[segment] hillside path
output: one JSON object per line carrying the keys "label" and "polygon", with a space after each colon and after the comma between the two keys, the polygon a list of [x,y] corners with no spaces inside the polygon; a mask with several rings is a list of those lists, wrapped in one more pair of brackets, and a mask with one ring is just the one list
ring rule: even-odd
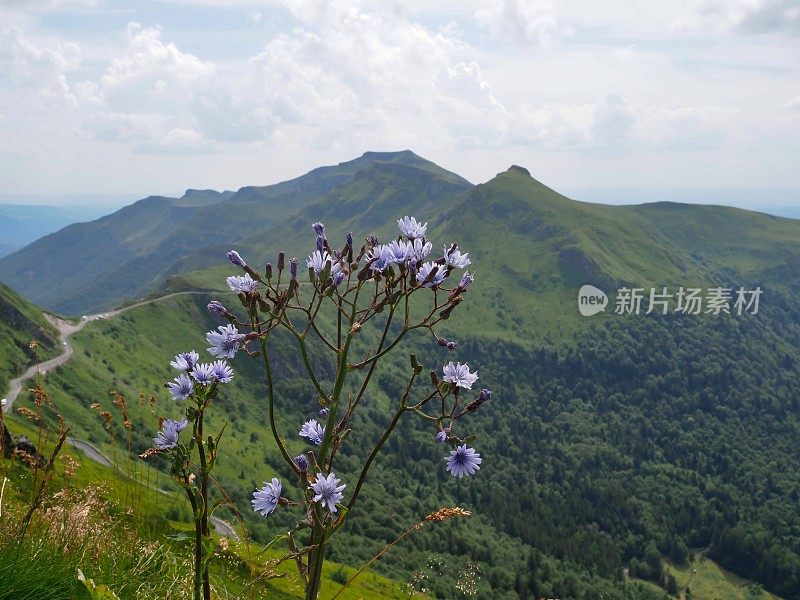
{"label": "hillside path", "polygon": [[38,365],[34,365],[27,369],[23,374],[9,382],[10,389],[5,397],[6,401],[2,408],[3,412],[9,412],[22,389],[23,382],[33,378],[37,373],[45,374],[72,359],[74,351],[69,339],[72,335],[80,331],[90,322],[112,318],[132,309],[151,303],[157,302],[181,295],[198,294],[209,294],[219,290],[205,290],[201,291],[188,291],[176,292],[159,297],[142,301],[114,310],[82,317],[77,323],[44,312],[44,316],[59,332],[59,343],[63,349],[61,354]]}

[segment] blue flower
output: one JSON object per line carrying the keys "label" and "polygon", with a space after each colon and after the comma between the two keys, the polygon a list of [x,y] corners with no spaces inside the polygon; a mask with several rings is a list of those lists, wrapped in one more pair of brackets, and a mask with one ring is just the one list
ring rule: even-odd
{"label": "blue flower", "polygon": [[454,477],[460,478],[466,475],[472,475],[480,469],[480,465],[482,461],[480,454],[476,453],[474,449],[464,444],[451,451],[450,456],[445,458],[446,463],[446,470],[450,472]]}
{"label": "blue flower", "polygon": [[464,268],[470,265],[471,261],[468,257],[468,253],[461,254],[457,244],[455,244],[451,247],[444,246],[444,258],[447,265],[454,268]]}
{"label": "blue flower", "polygon": [[342,491],[347,485],[340,485],[341,480],[336,477],[334,473],[327,474],[327,477],[320,473],[316,476],[316,481],[309,487],[316,493],[312,500],[315,502],[321,502],[323,506],[327,508],[329,512],[333,513],[337,512],[336,504],[342,500],[343,496]]}
{"label": "blue flower", "polygon": [[182,371],[189,371],[198,363],[199,359],[198,352],[193,351],[182,353],[177,355],[174,360],[170,362],[170,365],[177,370]]}
{"label": "blue flower", "polygon": [[342,270],[334,275],[332,282],[332,286],[334,289],[338,287],[344,280],[346,277],[346,275]]}
{"label": "blue flower", "polygon": [[226,279],[228,286],[233,292],[240,293],[247,293],[255,291],[258,286],[258,282],[252,279],[249,274],[246,273],[242,276],[231,276]]}
{"label": "blue flower", "polygon": [[300,471],[304,473],[308,471],[309,467],[309,463],[308,458],[303,454],[301,454],[295,457],[294,457],[293,461]]}
{"label": "blue flower", "polygon": [[207,306],[207,310],[211,313],[216,314],[220,316],[227,317],[232,316],[231,314],[220,301],[212,300]]}
{"label": "blue flower", "polygon": [[316,247],[318,252],[324,252],[325,244],[325,238],[321,236],[317,236],[316,241]]}
{"label": "blue flower", "polygon": [[312,228],[318,237],[320,237],[324,238],[325,236],[325,227],[323,223],[321,222],[317,222],[313,224],[312,223]]}
{"label": "blue flower", "polygon": [[448,431],[450,430],[440,430],[436,435],[436,442],[439,443],[443,443],[447,441],[448,437]]}
{"label": "blue flower", "polygon": [[329,411],[330,412],[328,407],[322,407],[319,411],[319,415],[323,417],[327,417],[329,415]]}
{"label": "blue flower", "polygon": [[274,512],[279,502],[282,489],[282,484],[278,478],[273,478],[270,484],[265,482],[262,488],[255,491],[252,498],[251,503],[254,511],[265,517]]}
{"label": "blue flower", "polygon": [[221,383],[228,383],[233,379],[234,373],[233,369],[229,366],[227,362],[223,360],[218,360],[211,363],[214,378]]}
{"label": "blue flower", "polygon": [[242,268],[244,268],[247,266],[245,262],[236,250],[232,250],[227,253],[228,259],[234,264]]}
{"label": "blue flower", "polygon": [[[426,262],[420,268],[416,276],[416,281],[424,287],[434,287],[439,285],[444,281],[446,273],[443,267],[434,263]],[[426,281],[431,273],[435,269],[437,269],[435,273],[430,280]]]}
{"label": "blue flower", "polygon": [[215,379],[215,372],[212,364],[202,363],[195,366],[192,371],[191,374],[197,382],[202,385],[210,385]]}
{"label": "blue flower", "polygon": [[161,450],[167,450],[176,447],[179,439],[179,433],[185,429],[188,424],[188,420],[176,421],[171,419],[167,419],[163,421],[161,430],[157,434],[153,441],[155,447]]}
{"label": "blue flower", "polygon": [[425,236],[427,229],[427,223],[423,223],[419,222],[413,217],[406,216],[401,219],[398,219],[397,224],[400,231],[410,239],[421,238]]}
{"label": "blue flower", "polygon": [[475,373],[471,373],[467,364],[449,362],[448,364],[443,367],[444,380],[453,383],[458,387],[467,389],[471,389],[473,384],[478,378],[477,370]]}
{"label": "blue flower", "polygon": [[393,257],[396,263],[401,264],[414,255],[414,246],[412,242],[398,241],[396,240],[385,246]]}
{"label": "blue flower", "polygon": [[396,262],[396,259],[389,246],[384,245],[380,245],[373,248],[367,260],[372,260],[370,266],[371,270],[378,272],[382,272]]}
{"label": "blue flower", "polygon": [[346,246],[351,249],[352,249],[353,245],[353,241],[352,232],[348,232],[346,235]]}
{"label": "blue flower", "polygon": [[181,373],[178,377],[173,380],[173,382],[168,382],[166,385],[174,399],[179,400],[185,400],[193,393],[194,385],[189,376],[185,373]]}
{"label": "blue flower", "polygon": [[314,270],[314,271],[318,276],[324,269],[327,262],[331,260],[331,274],[334,275],[341,270],[341,265],[338,261],[334,262],[329,253],[326,251],[317,250],[307,257],[307,267]]}
{"label": "blue flower", "polygon": [[303,424],[299,432],[299,435],[308,439],[317,445],[320,445],[324,436],[325,428],[316,421],[317,420],[312,419]]}
{"label": "blue flower", "polygon": [[206,341],[211,345],[207,350],[213,356],[221,358],[233,358],[242,345],[244,337],[235,326],[231,324],[217,327],[219,332],[211,331],[206,334]]}
{"label": "blue flower", "polygon": [[460,281],[459,286],[462,290],[466,290],[474,281],[474,276],[465,271]]}
{"label": "blue flower", "polygon": [[418,261],[424,260],[428,256],[432,250],[432,245],[430,242],[426,242],[422,239],[416,239],[410,242],[413,246],[413,258]]}

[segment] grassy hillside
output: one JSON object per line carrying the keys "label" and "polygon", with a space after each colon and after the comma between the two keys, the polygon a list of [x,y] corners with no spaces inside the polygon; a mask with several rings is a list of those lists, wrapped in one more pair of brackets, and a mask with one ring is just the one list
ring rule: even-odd
{"label": "grassy hillside", "polygon": [[[33,474],[25,464],[0,458],[0,477],[8,477],[0,522],[0,600],[76,600],[79,596],[78,569],[97,586],[105,586],[121,600],[174,600],[191,597],[190,545],[182,537],[190,528],[188,503],[169,479],[150,471],[142,461],[124,458],[124,442],[117,449],[119,471],[99,465],[68,445],[62,450],[42,509],[36,513],[21,548],[12,542],[40,475]],[[278,551],[262,552],[260,546],[217,538],[217,559],[212,581],[215,597],[224,599],[264,597],[286,599],[302,597],[301,583],[293,563],[278,564]],[[420,593],[409,594],[402,581],[393,581],[367,570],[338,597],[348,600],[424,598]],[[331,598],[355,572],[353,568],[329,562],[325,569],[321,599]],[[40,434],[27,420],[13,419],[7,424],[15,436],[26,435],[35,441]],[[53,437],[41,450],[47,454],[53,449]],[[167,489],[170,493],[160,493],[157,488]]]}
{"label": "grassy hillside", "polygon": [[[7,287],[0,284],[0,394],[5,394],[9,380],[16,376],[35,363],[37,354],[40,359],[45,360],[58,353],[58,333],[46,320],[39,309]],[[40,346],[35,351],[28,346],[32,340],[36,340]]]}

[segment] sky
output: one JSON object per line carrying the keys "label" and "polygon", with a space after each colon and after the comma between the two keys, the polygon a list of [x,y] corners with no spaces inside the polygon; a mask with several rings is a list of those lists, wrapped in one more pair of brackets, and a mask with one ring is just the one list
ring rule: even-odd
{"label": "sky", "polygon": [[0,201],[78,203],[93,199],[133,199],[152,194],[179,195],[187,188],[235,189],[287,180],[320,165],[350,160],[367,151],[410,150],[478,184],[515,163],[527,167],[538,180],[577,199],[611,202],[667,200],[724,203],[742,206],[800,205],[800,0],[677,0],[666,2],[623,0],[459,0],[341,0],[0,0]]}

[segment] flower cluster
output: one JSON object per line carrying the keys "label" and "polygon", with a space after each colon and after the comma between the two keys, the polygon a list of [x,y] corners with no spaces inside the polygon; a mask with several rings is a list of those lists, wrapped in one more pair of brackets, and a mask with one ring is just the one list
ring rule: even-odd
{"label": "flower cluster", "polygon": [[217,360],[210,363],[199,363],[199,355],[194,351],[177,355],[174,360],[170,363],[172,367],[182,372],[172,381],[165,384],[175,400],[185,400],[195,391],[195,384],[207,386],[215,382],[228,383],[233,379],[234,373],[232,368],[223,360]]}
{"label": "flower cluster", "polygon": [[184,430],[188,424],[188,420],[176,421],[169,419],[163,421],[162,427],[154,439],[154,447],[160,450],[167,450],[177,447],[180,432]]}
{"label": "flower cluster", "polygon": [[[458,479],[476,474],[484,460],[470,444],[474,436],[460,434],[460,419],[492,398],[487,388],[465,401],[479,377],[465,362],[447,362],[440,373],[430,372],[433,389],[426,397],[415,400],[408,398],[420,388],[413,385],[423,369],[413,354],[405,393],[398,393],[395,417],[366,459],[344,503],[345,484],[336,476],[334,463],[354,424],[353,416],[368,387],[376,362],[391,351],[413,329],[431,334],[439,346],[455,352],[459,343],[438,335],[437,328],[464,299],[476,276],[466,270],[473,261],[456,243],[442,246],[442,254],[434,255],[434,245],[428,238],[429,224],[408,215],[396,220],[400,234],[383,243],[372,234],[356,247],[352,233],[346,234],[342,245],[331,244],[324,223],[312,223],[315,245],[306,255],[307,281],[298,280],[298,260],[281,253],[260,272],[248,265],[234,249],[227,258],[242,271],[227,277],[227,285],[245,309],[248,318],[241,320],[216,299],[208,303],[208,311],[228,322],[207,333],[208,351],[217,361],[201,364],[196,352],[177,356],[172,365],[181,372],[168,386],[176,398],[195,397],[200,414],[219,384],[229,382],[234,375],[225,362],[242,350],[263,360],[267,386],[267,415],[276,445],[289,471],[298,478],[301,497],[294,501],[281,495],[286,490],[277,476],[252,492],[252,510],[265,517],[274,513],[278,506],[305,506],[297,528],[311,527],[309,545],[298,551],[292,540],[289,550],[299,555],[298,568],[307,578],[306,597],[317,597],[320,568],[309,573],[309,566],[321,567],[329,537],[337,531],[358,499],[373,461],[402,416],[407,412],[436,423],[435,441],[450,448],[445,460],[445,471]],[[295,456],[279,430],[273,381],[274,348],[269,345],[273,330],[288,331],[297,342],[302,360],[322,408],[299,427],[298,435],[310,444],[307,450]],[[333,380],[314,373],[318,358],[311,344],[335,355],[336,372]],[[161,448],[177,442],[177,425],[166,424],[158,439]],[[384,331],[382,337],[360,331],[375,324]],[[259,345],[258,350],[246,348],[251,341]],[[335,324],[327,317],[336,314]],[[344,384],[352,379],[356,385]]]}

